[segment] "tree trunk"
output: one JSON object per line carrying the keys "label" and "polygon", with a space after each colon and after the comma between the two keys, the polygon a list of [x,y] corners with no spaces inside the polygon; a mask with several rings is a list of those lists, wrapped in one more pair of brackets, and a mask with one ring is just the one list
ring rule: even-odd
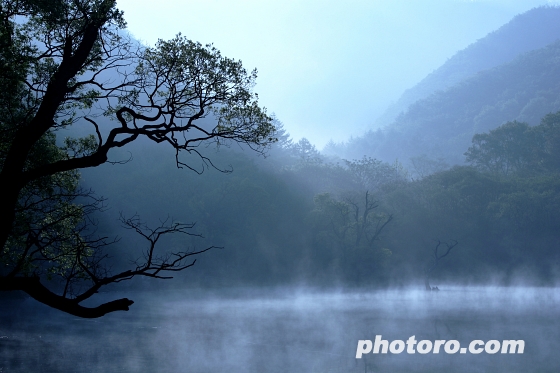
{"label": "tree trunk", "polygon": [[128,311],[130,306],[135,302],[126,298],[120,299],[105,303],[93,308],[83,307],[75,300],[62,297],[52,292],[43,285],[38,277],[13,277],[11,278],[0,278],[0,291],[23,291],[36,300],[49,306],[78,317],[87,318],[97,318],[103,316],[108,313],[116,311]]}

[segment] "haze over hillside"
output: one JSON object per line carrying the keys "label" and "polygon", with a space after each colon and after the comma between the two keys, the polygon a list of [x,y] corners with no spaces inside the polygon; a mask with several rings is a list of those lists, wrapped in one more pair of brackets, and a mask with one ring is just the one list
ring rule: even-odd
{"label": "haze over hillside", "polygon": [[510,22],[458,52],[439,68],[424,78],[421,82],[404,92],[398,101],[389,107],[375,122],[376,127],[390,124],[401,112],[405,111],[411,104],[420,99],[424,98],[437,91],[446,89],[479,72],[508,62],[525,52],[541,48],[560,38],[560,7],[539,7],[514,17]]}
{"label": "haze over hillside", "polygon": [[[560,38],[560,7],[541,7],[518,16],[506,25],[453,56],[448,62],[406,93],[397,104],[402,108],[399,116],[382,129],[368,132],[343,144],[331,144],[325,148],[326,153],[349,159],[360,159],[365,155],[388,161],[400,160],[407,163],[410,158],[425,155],[432,159],[443,158],[450,164],[463,163],[463,153],[468,149],[473,135],[495,128],[508,121],[518,120],[536,125],[545,114],[560,110],[560,67],[556,62],[560,57],[560,43],[550,41]],[[396,113],[388,111],[383,121]],[[398,110],[396,105],[391,110]]]}

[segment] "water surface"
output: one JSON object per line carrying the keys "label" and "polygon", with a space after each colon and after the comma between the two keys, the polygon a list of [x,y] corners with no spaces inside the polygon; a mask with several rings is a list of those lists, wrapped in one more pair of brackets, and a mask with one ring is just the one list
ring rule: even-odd
{"label": "water surface", "polygon": [[[292,289],[268,291],[230,290],[222,294],[186,291],[147,292],[127,294],[103,294],[109,299],[127,296],[136,301],[130,312],[117,312],[95,320],[80,319],[40,306],[30,299],[7,301],[0,306],[0,372],[313,372],[557,372],[560,365],[560,291],[552,288],[443,287],[438,293],[415,289],[361,292],[357,291],[319,291]],[[359,360],[355,358],[357,343],[360,339],[374,340],[377,334],[388,340],[405,340],[414,334],[417,340],[459,340],[464,347],[473,339],[485,340],[522,339],[526,342],[524,354],[428,354],[368,355]]]}

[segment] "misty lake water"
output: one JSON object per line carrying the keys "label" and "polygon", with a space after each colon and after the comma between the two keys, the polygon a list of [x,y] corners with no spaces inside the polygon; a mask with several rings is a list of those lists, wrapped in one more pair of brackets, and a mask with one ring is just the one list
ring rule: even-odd
{"label": "misty lake water", "polygon": [[[266,291],[230,290],[224,294],[181,291],[126,293],[135,303],[129,312],[117,312],[95,320],[79,319],[44,307],[29,299],[2,302],[0,306],[0,372],[294,372],[312,373],[341,372],[558,372],[560,367],[560,290],[551,288],[511,288],[443,287],[440,292],[427,292],[422,290],[356,291],[321,291],[301,290]],[[474,339],[487,340],[521,339],[525,341],[524,354],[413,354],[369,354],[360,359],[355,358],[358,340],[374,340],[377,334],[388,340],[405,340],[414,335],[417,340],[457,340],[464,346]],[[122,295],[111,293],[102,295],[112,299]]]}

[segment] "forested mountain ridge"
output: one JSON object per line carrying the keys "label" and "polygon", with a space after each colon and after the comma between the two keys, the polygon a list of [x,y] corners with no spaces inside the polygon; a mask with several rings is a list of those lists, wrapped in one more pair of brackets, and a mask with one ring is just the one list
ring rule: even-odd
{"label": "forested mountain ridge", "polygon": [[489,131],[508,121],[516,120],[536,125],[544,115],[560,110],[560,40],[543,48],[525,53],[510,62],[488,70],[482,71],[444,91],[439,91],[413,104],[389,126],[382,130],[371,131],[360,137],[352,139],[345,145],[331,144],[327,151],[348,159],[358,159],[365,155],[388,161],[400,160],[407,164],[410,158],[425,155],[432,159],[444,159],[451,164],[461,164],[464,158],[463,154],[467,149],[474,134]]}
{"label": "forested mountain ridge", "polygon": [[377,119],[375,123],[376,127],[389,125],[404,111],[413,103],[430,95],[440,90],[444,90],[479,72],[507,63],[523,53],[544,47],[560,38],[560,7],[538,7],[514,17],[511,21],[460,51],[446,61],[442,66],[435,70],[416,85],[404,92],[397,102],[390,106],[382,116]]}

